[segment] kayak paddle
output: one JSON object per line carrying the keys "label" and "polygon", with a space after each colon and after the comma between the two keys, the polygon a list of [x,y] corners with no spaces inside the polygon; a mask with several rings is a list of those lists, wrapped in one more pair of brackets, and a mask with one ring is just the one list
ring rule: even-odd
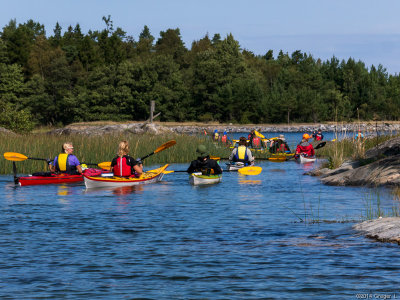
{"label": "kayak paddle", "polygon": [[15,161],[24,161],[28,159],[36,160],[40,160],[47,161],[47,159],[42,158],[28,157],[22,154],[13,152],[6,152],[4,153],[4,157],[6,160]]}
{"label": "kayak paddle", "polygon": [[[28,159],[37,160],[48,161],[48,159],[42,158],[30,157],[26,157],[28,156],[19,153],[11,152],[5,152],[4,154],[4,158],[7,160],[14,161],[12,162],[19,161],[24,161]],[[97,166],[98,166],[103,169],[109,169],[111,165],[111,162],[93,163],[86,163],[84,162],[80,164],[83,164]]]}
{"label": "kayak paddle", "polygon": [[152,155],[167,149],[175,145],[176,143],[176,142],[174,139],[163,144],[154,151],[151,153],[143,157],[138,159],[138,160],[142,160],[142,161],[148,157]]}
{"label": "kayak paddle", "polygon": [[322,142],[318,144],[315,148],[315,149],[319,149],[325,146],[326,144],[326,142]]}
{"label": "kayak paddle", "polygon": [[261,167],[255,166],[247,166],[249,167],[244,167],[238,170],[239,173],[243,175],[257,175],[261,173],[262,169]]}
{"label": "kayak paddle", "polygon": [[262,139],[266,139],[265,136],[258,132],[259,131],[254,130],[255,135],[261,138]]}
{"label": "kayak paddle", "polygon": [[[169,148],[176,144],[176,142],[174,139],[163,144],[154,151],[151,153],[141,158],[138,158],[137,161],[142,161],[148,157],[156,153],[160,152]],[[99,168],[100,167],[103,169],[110,169],[111,167],[111,163],[110,161],[108,162],[103,162],[99,164]]]}

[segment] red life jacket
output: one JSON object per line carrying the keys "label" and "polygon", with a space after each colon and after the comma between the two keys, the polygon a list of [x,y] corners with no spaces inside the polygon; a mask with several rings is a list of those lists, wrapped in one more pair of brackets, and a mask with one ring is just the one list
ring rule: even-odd
{"label": "red life jacket", "polygon": [[279,147],[277,151],[279,152],[283,152],[287,151],[287,149],[285,143],[281,143],[281,145]]}
{"label": "red life jacket", "polygon": [[298,145],[296,149],[296,153],[303,153],[307,155],[308,156],[314,156],[315,154],[315,152],[313,147],[310,143],[306,142],[308,143],[303,143]]}
{"label": "red life jacket", "polygon": [[126,157],[118,157],[117,160],[117,164],[113,166],[113,170],[114,176],[119,176],[124,177],[129,176],[133,173],[132,172],[131,166],[128,165],[126,161]]}
{"label": "red life jacket", "polygon": [[261,147],[261,143],[260,143],[261,141],[259,137],[254,137],[252,141],[252,144],[253,148],[259,148]]}
{"label": "red life jacket", "polygon": [[322,140],[322,135],[318,134],[315,136],[316,141],[318,141]]}
{"label": "red life jacket", "polygon": [[228,142],[227,141],[227,136],[225,135],[224,134],[221,138],[221,142],[224,143]]}

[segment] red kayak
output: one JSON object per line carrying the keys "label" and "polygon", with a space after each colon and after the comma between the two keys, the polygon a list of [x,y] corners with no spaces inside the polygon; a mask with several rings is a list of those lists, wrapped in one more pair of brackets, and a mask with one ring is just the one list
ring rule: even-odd
{"label": "red kayak", "polygon": [[81,175],[59,174],[55,174],[53,173],[49,176],[35,176],[31,175],[31,176],[18,177],[16,178],[17,182],[15,182],[21,186],[34,185],[56,184],[65,183],[83,182],[83,176]]}
{"label": "red kayak", "polygon": [[[83,182],[83,175],[72,175],[64,173],[59,174],[47,172],[43,172],[41,173],[35,173],[32,175],[20,177],[15,177],[16,184],[19,184],[20,186],[35,185],[57,184],[66,183],[70,183]],[[86,169],[84,173],[91,174],[88,176],[95,176],[100,174],[104,172],[104,171],[96,169]]]}

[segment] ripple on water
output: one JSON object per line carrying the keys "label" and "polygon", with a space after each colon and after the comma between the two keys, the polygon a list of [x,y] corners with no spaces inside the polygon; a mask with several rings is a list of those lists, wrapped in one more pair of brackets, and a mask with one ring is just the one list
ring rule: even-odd
{"label": "ripple on water", "polygon": [[[164,183],[144,186],[136,189],[86,191],[81,184],[61,188],[56,186],[24,188],[12,188],[1,180],[4,198],[0,202],[0,268],[1,280],[0,299],[48,298],[53,299],[110,299],[135,298],[161,299],[220,298],[237,299],[290,298],[315,299],[327,298],[338,299],[354,297],[358,291],[391,291],[399,284],[400,256],[397,245],[378,243],[365,238],[352,230],[352,220],[358,220],[366,206],[366,194],[372,192],[364,189],[321,186],[317,178],[303,176],[304,170],[301,165],[290,161],[278,164],[259,162],[264,171],[258,176],[239,177],[235,172],[224,173],[222,182],[213,186],[198,188],[189,185],[187,175],[182,173],[165,176]],[[393,209],[392,196],[381,193],[380,198],[380,210]],[[177,164],[170,169],[181,170],[188,166]]]}

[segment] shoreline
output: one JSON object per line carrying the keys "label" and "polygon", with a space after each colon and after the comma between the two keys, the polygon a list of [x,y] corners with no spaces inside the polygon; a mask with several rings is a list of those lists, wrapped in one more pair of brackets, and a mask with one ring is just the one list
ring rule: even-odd
{"label": "shoreline", "polygon": [[317,123],[311,124],[297,123],[288,125],[284,124],[231,124],[185,122],[181,123],[173,122],[161,122],[157,121],[152,123],[144,122],[126,122],[122,123],[114,122],[105,122],[77,123],[68,125],[63,128],[51,129],[43,132],[50,134],[65,135],[72,134],[95,134],[115,133],[127,131],[136,134],[146,133],[155,134],[173,133],[182,134],[189,134],[204,133],[204,129],[209,135],[216,130],[220,132],[249,132],[254,129],[260,132],[312,132],[320,129],[324,132],[357,132],[360,128],[362,132],[395,132],[400,131],[400,122],[380,122],[373,123],[369,122],[359,123]]}

